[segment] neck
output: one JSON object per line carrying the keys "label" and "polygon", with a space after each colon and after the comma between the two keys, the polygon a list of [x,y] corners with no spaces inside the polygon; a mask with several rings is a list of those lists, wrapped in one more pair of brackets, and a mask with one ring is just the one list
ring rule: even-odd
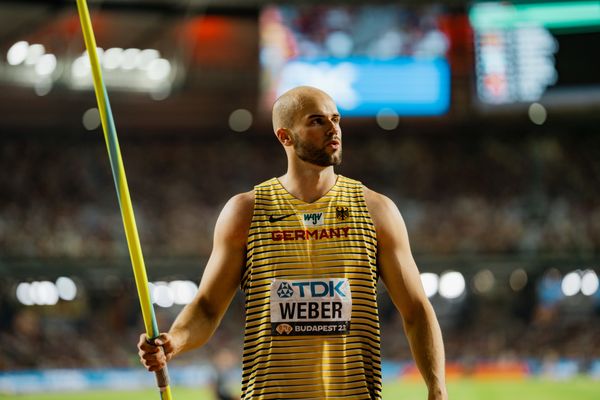
{"label": "neck", "polygon": [[278,179],[287,191],[296,198],[308,203],[312,203],[325,195],[336,183],[337,177],[334,171],[333,166],[323,167],[300,161],[300,163],[289,163],[287,173]]}

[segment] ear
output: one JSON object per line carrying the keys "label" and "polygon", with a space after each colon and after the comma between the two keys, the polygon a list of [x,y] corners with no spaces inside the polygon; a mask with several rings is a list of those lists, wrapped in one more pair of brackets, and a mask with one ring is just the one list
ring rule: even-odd
{"label": "ear", "polygon": [[285,146],[289,146],[293,144],[293,140],[291,132],[288,129],[284,128],[279,128],[275,133],[277,137],[281,144]]}

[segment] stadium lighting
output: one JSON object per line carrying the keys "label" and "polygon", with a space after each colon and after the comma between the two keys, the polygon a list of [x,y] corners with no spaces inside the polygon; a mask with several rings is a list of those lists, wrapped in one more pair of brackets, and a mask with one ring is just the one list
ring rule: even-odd
{"label": "stadium lighting", "polygon": [[433,297],[438,291],[439,285],[439,278],[437,274],[433,273],[421,273],[420,275],[422,284],[426,295],[429,298]]}
{"label": "stadium lighting", "polygon": [[160,57],[160,53],[155,49],[144,49],[139,52],[136,57],[135,64],[137,68],[144,70],[147,68],[151,61]]}
{"label": "stadium lighting", "polygon": [[527,273],[523,268],[518,268],[511,273],[509,280],[509,284],[512,290],[516,292],[521,290],[527,285],[528,279]]}
{"label": "stadium lighting", "polygon": [[15,66],[19,65],[24,62],[27,56],[27,52],[29,47],[29,43],[25,41],[19,41],[12,45],[9,49],[7,53],[7,61],[10,65]]}
{"label": "stadium lighting", "polygon": [[48,76],[52,74],[55,70],[57,66],[57,60],[55,54],[43,54],[37,61],[35,65],[35,70],[38,75],[43,76]]}
{"label": "stadium lighting", "polygon": [[150,296],[150,298],[153,304],[157,303],[155,301],[154,293],[156,286],[153,282],[148,282],[148,289]]}
{"label": "stadium lighting", "polygon": [[574,271],[565,275],[562,281],[561,285],[561,289],[564,295],[568,297],[576,295],[581,289],[582,285],[582,280],[579,272]]}
{"label": "stadium lighting", "polygon": [[71,278],[65,277],[59,277],[55,283],[50,281],[44,281],[22,282],[17,285],[16,290],[16,296],[18,301],[22,304],[27,306],[38,305],[56,305],[59,300],[71,301],[75,299],[77,292],[77,287]]}
{"label": "stadium lighting", "polygon": [[547,113],[546,108],[541,104],[536,102],[531,104],[528,110],[528,115],[531,121],[532,122],[537,125],[543,125],[547,118]]}
{"label": "stadium lighting", "polygon": [[376,114],[376,121],[379,127],[385,130],[389,131],[393,130],[397,128],[399,124],[399,117],[397,113],[393,109],[389,108],[383,108]]}
{"label": "stadium lighting", "polygon": [[439,287],[439,292],[442,297],[449,299],[455,299],[461,297],[465,292],[465,281],[464,276],[459,272],[453,271],[449,271],[442,274],[440,278]]}
{"label": "stadium lighting", "polygon": [[597,274],[592,270],[587,270],[583,272],[581,280],[581,291],[583,295],[587,296],[591,296],[595,294],[598,290],[599,286],[599,280]]}
{"label": "stadium lighting", "polygon": [[[19,41],[11,46],[7,53],[6,59],[10,67],[6,71],[6,76],[12,83],[16,83],[28,87],[32,87],[38,96],[43,96],[49,93],[53,86],[54,81],[58,78],[57,69],[59,64],[56,55],[51,53],[47,53],[44,45],[35,43],[31,44],[26,41]],[[1,79],[5,76],[0,76]]]}
{"label": "stadium lighting", "polygon": [[123,58],[123,49],[118,47],[113,48],[106,49],[105,56],[103,62],[104,67],[109,70],[113,70],[121,66]]}
{"label": "stadium lighting", "polygon": [[29,289],[29,294],[34,304],[39,305],[54,305],[58,302],[59,298],[57,289],[53,282],[47,281],[35,281],[30,284]]}
{"label": "stadium lighting", "polygon": [[148,66],[147,70],[147,74],[148,78],[154,81],[158,81],[165,80],[169,75],[171,71],[171,65],[169,61],[163,58],[159,58],[151,61]]}
{"label": "stadium lighting", "polygon": [[472,284],[473,288],[479,293],[482,294],[490,292],[493,288],[495,283],[495,278],[492,272],[488,269],[484,269],[476,273],[477,274],[473,277]]}
{"label": "stadium lighting", "polygon": [[123,51],[122,58],[121,67],[125,70],[131,70],[136,68],[137,60],[141,50],[137,48],[128,48]]}
{"label": "stadium lighting", "polygon": [[71,278],[67,277],[60,277],[56,280],[55,284],[58,291],[58,296],[63,300],[69,301],[74,300],[77,294],[77,288],[75,282]]}
{"label": "stadium lighting", "polygon": [[196,294],[198,287],[194,282],[187,280],[176,280],[169,282],[163,281],[149,282],[149,289],[152,302],[160,307],[167,308],[176,305],[184,305],[190,303]]}
{"label": "stadium lighting", "polygon": [[154,292],[155,299],[155,303],[159,306],[165,308],[171,307],[174,303],[174,294],[171,288],[165,285],[157,285]]}
{"label": "stadium lighting", "polygon": [[251,112],[245,109],[237,109],[232,112],[229,117],[228,121],[230,129],[236,132],[244,132],[248,130],[252,124],[253,120],[253,116]]}
{"label": "stadium lighting", "polygon": [[[174,78],[174,70],[171,61],[160,57],[159,51],[155,49],[123,48],[116,47],[105,49],[97,47],[98,58],[104,72],[105,84],[110,87],[141,92],[147,92],[154,100],[163,100],[169,96]],[[69,86],[74,89],[86,90],[93,87],[91,67],[88,52],[84,52],[73,60],[69,68],[70,73],[67,81]]]}
{"label": "stadium lighting", "polygon": [[39,60],[45,53],[45,48],[43,45],[39,44],[30,44],[27,50],[27,54],[25,60],[25,65],[31,66],[36,65]]}
{"label": "stadium lighting", "polygon": [[82,119],[82,123],[86,130],[91,131],[97,129],[101,123],[99,111],[97,107],[92,107],[84,112]]}
{"label": "stadium lighting", "polygon": [[35,305],[31,296],[30,283],[24,282],[22,282],[17,285],[16,291],[16,295],[17,299],[21,304],[30,306],[31,305]]}
{"label": "stadium lighting", "polygon": [[182,305],[189,304],[195,296],[198,289],[197,285],[193,282],[189,281],[176,280],[169,283],[168,286],[171,290],[174,296],[174,303],[178,305]]}
{"label": "stadium lighting", "polygon": [[52,90],[53,84],[51,79],[45,78],[46,79],[41,79],[34,83],[34,92],[39,96],[44,96],[46,95]]}
{"label": "stadium lighting", "polygon": [[86,57],[80,56],[74,60],[71,66],[71,73],[74,78],[81,79],[91,74],[91,69],[89,61]]}
{"label": "stadium lighting", "polygon": [[158,87],[150,92],[150,97],[154,100],[158,101],[166,99],[171,93],[172,87],[170,83],[166,82],[167,83],[163,83]]}

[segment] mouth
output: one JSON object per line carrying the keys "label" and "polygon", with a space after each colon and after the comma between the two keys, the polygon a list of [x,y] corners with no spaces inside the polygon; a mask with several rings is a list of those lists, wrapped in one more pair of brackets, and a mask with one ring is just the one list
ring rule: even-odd
{"label": "mouth", "polygon": [[334,149],[335,150],[339,149],[341,145],[341,142],[338,140],[334,139],[326,143],[326,147],[330,147]]}

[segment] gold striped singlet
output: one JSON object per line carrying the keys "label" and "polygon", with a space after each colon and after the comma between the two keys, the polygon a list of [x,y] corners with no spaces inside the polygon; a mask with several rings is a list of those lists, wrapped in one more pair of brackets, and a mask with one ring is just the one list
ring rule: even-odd
{"label": "gold striped singlet", "polygon": [[242,288],[245,294],[246,319],[243,358],[242,399],[381,399],[380,333],[376,299],[377,269],[377,243],[375,229],[367,209],[362,183],[339,175],[336,184],[328,193],[314,203],[306,203],[295,198],[285,190],[277,177],[255,186],[255,207],[248,238],[246,267],[242,279]]}

